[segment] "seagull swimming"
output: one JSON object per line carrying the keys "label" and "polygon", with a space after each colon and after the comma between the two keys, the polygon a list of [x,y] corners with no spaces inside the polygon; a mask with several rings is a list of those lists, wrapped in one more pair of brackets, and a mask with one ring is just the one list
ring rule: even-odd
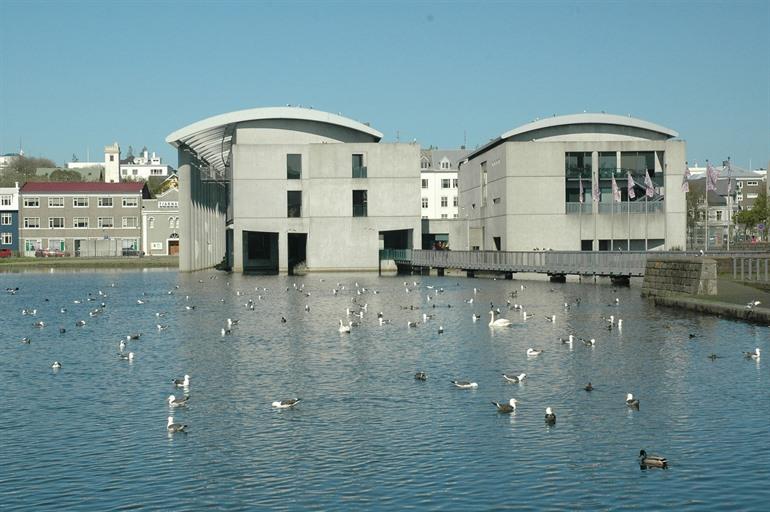
{"label": "seagull swimming", "polygon": [[508,403],[501,403],[493,401],[492,404],[496,406],[498,412],[503,413],[513,413],[516,411],[516,407],[517,399],[510,399]]}
{"label": "seagull swimming", "polygon": [[755,352],[743,352],[744,356],[748,359],[751,358],[749,359],[759,360],[760,358],[760,349],[758,346],[756,349],[755,347]]}
{"label": "seagull swimming", "polygon": [[538,350],[532,348],[528,348],[526,352],[527,356],[539,356],[543,351],[542,349],[538,349]]}
{"label": "seagull swimming", "polygon": [[172,383],[177,387],[189,387],[190,380],[190,376],[186,374],[183,379],[176,379],[172,380]]}
{"label": "seagull swimming", "polygon": [[120,353],[118,354],[118,358],[122,360],[126,360],[130,362],[133,361],[134,357],[134,353],[132,352],[127,353],[129,354],[124,354]]}
{"label": "seagull swimming", "polygon": [[526,378],[527,374],[526,373],[522,373],[516,376],[510,376],[506,374],[502,374],[502,375],[506,381],[513,383],[520,383]]}
{"label": "seagull swimming", "polygon": [[545,422],[550,425],[554,425],[556,422],[556,416],[553,412],[551,408],[552,407],[547,407],[545,413]]}
{"label": "seagull swimming", "polygon": [[339,319],[339,327],[338,329],[339,333],[350,333],[351,331],[351,327],[350,322],[348,325],[344,325],[341,319]]}
{"label": "seagull swimming", "polygon": [[298,404],[302,400],[299,398],[290,399],[279,401],[273,401],[271,405],[274,407],[284,409],[291,408]]}
{"label": "seagull swimming", "polygon": [[628,393],[626,399],[626,403],[628,407],[639,410],[639,399],[634,397],[632,393]]}
{"label": "seagull swimming", "polygon": [[183,407],[187,405],[187,401],[189,400],[189,396],[181,397],[177,397],[172,394],[166,399],[170,407]]}
{"label": "seagull swimming", "polygon": [[476,382],[462,381],[452,380],[451,383],[457,387],[463,389],[474,389],[478,387],[478,385]]}
{"label": "seagull swimming", "polygon": [[179,432],[186,433],[187,425],[176,423],[173,422],[173,416],[169,416],[167,424],[167,431],[173,433]]}
{"label": "seagull swimming", "polygon": [[51,366],[52,369],[58,369],[62,368],[62,364],[60,362],[56,361],[54,361],[54,362]]}

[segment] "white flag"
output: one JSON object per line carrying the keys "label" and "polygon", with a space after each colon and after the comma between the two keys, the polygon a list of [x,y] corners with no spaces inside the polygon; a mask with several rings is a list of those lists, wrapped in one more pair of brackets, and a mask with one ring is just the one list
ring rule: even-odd
{"label": "white flag", "polygon": [[632,176],[630,172],[627,172],[627,186],[628,198],[631,199],[635,199],[635,183]]}
{"label": "white flag", "polygon": [[654,189],[654,185],[650,177],[649,172],[650,171],[645,171],[645,188],[646,188],[645,192],[647,197],[652,198],[654,195],[655,190]]}
{"label": "white flag", "polygon": [[614,175],[613,174],[611,183],[612,191],[613,198],[615,202],[620,202],[621,200],[621,194],[620,190],[617,185]]}
{"label": "white flag", "polygon": [[681,188],[684,193],[688,193],[689,191],[689,179],[691,174],[689,170],[689,168],[686,162],[685,167],[685,171],[683,175],[682,184]]}
{"label": "white flag", "polygon": [[716,192],[717,188],[718,174],[718,170],[712,166],[710,162],[707,165],[707,180],[706,187],[707,191],[711,190]]}

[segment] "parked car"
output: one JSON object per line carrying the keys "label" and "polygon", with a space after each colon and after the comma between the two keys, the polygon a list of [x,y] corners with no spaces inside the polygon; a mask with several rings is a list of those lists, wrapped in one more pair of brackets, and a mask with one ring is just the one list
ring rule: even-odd
{"label": "parked car", "polygon": [[7,258],[12,256],[13,255],[11,249],[0,249],[0,258]]}
{"label": "parked car", "polygon": [[66,255],[63,251],[56,249],[38,249],[35,253],[35,257],[62,257]]}
{"label": "parked car", "polygon": [[143,256],[143,254],[141,251],[134,249],[127,248],[123,248],[122,251],[122,256]]}

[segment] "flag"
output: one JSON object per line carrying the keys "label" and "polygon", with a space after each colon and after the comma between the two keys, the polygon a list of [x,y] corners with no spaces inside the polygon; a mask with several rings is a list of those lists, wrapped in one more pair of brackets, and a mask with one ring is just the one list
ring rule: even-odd
{"label": "flag", "polygon": [[621,200],[621,194],[620,190],[617,185],[614,175],[613,174],[611,183],[612,189],[612,195],[615,202],[620,202]]}
{"label": "flag", "polygon": [[635,183],[632,176],[630,172],[627,172],[627,188],[629,201],[631,199],[635,199]]}
{"label": "flag", "polygon": [[592,197],[594,202],[599,202],[601,198],[601,195],[599,186],[598,179],[593,182]]}
{"label": "flag", "polygon": [[715,191],[717,190],[718,173],[717,169],[712,166],[709,161],[707,165],[707,179],[706,188],[708,192],[710,190]]}
{"label": "flag", "polygon": [[689,179],[691,174],[688,167],[686,162],[685,166],[685,170],[683,176],[681,188],[684,193],[688,193],[689,191]]}
{"label": "flag", "polygon": [[724,167],[726,167],[728,180],[727,195],[730,196],[732,195],[732,176],[731,167],[729,159],[724,163]]}
{"label": "flag", "polygon": [[650,198],[654,197],[655,188],[654,190],[654,185],[650,177],[649,172],[647,169],[645,172],[645,179],[644,181],[646,190],[645,191],[646,196]]}
{"label": "flag", "polygon": [[579,203],[582,205],[584,202],[584,190],[582,182],[582,178],[580,178],[579,181]]}

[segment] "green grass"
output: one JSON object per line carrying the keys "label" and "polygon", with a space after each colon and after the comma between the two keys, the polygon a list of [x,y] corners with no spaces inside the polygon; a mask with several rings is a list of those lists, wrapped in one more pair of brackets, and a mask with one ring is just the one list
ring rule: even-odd
{"label": "green grass", "polygon": [[170,256],[161,257],[155,256],[146,256],[144,257],[118,257],[108,258],[86,257],[16,257],[0,259],[0,271],[22,268],[158,268],[163,267],[178,268],[178,257]]}

